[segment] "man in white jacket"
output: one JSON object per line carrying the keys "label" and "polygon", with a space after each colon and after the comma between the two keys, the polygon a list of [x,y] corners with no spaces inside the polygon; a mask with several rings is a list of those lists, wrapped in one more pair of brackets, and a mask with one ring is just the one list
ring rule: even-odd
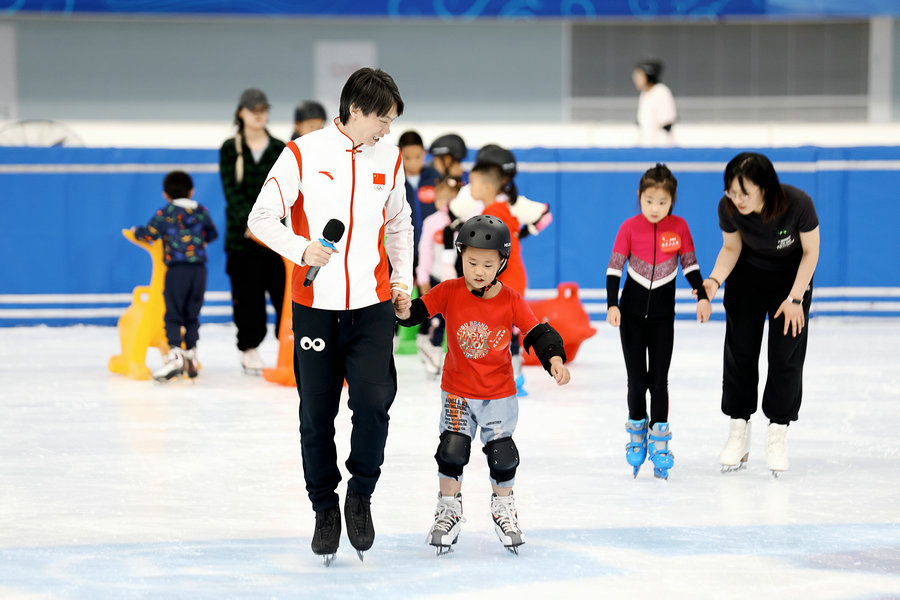
{"label": "man in white jacket", "polygon": [[[330,564],[338,548],[342,524],[336,487],[341,479],[333,436],[343,383],[346,378],[352,415],[351,451],[345,464],[350,476],[344,510],[349,539],[361,558],[375,540],[369,501],[380,474],[388,428],[389,412],[397,387],[392,345],[395,310],[407,308],[412,287],[413,229],[405,193],[405,177],[398,148],[378,141],[389,133],[391,122],[402,113],[404,104],[394,80],[384,71],[364,67],[350,76],[341,93],[339,116],[331,125],[290,142],[272,168],[248,218],[249,229],[260,241],[296,264],[292,275],[294,366],[300,398],[300,424],[302,459],[306,487],[317,519],[311,548]],[[345,232],[330,241],[320,237],[329,222],[336,219],[345,226]],[[311,267],[320,267],[311,285],[304,285]],[[291,228],[281,224],[288,214]]]}

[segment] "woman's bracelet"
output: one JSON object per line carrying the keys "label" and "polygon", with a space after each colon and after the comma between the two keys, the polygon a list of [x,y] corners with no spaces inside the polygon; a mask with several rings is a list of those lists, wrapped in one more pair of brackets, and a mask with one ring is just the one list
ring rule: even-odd
{"label": "woman's bracelet", "polygon": [[711,280],[711,281],[715,282],[718,288],[721,288],[721,282],[717,279],[711,276],[710,275],[707,279]]}

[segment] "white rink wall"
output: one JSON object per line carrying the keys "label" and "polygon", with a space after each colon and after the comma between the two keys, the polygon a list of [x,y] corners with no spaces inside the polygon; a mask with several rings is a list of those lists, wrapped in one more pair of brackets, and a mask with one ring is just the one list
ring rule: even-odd
{"label": "white rink wall", "polygon": [[[684,147],[789,147],[809,145],[820,146],[872,146],[895,145],[900,138],[900,123],[855,122],[835,123],[742,122],[738,123],[686,123],[676,125],[674,130],[676,145]],[[559,148],[615,147],[635,147],[638,143],[637,127],[629,123],[583,122],[579,123],[527,122],[490,123],[442,122],[407,122],[402,117],[395,122],[388,140],[394,144],[401,133],[410,129],[418,131],[427,144],[440,135],[450,132],[460,133],[470,148],[476,149],[490,142],[514,148],[550,147]],[[72,129],[87,147],[158,148],[218,148],[223,141],[234,134],[234,128],[229,121],[151,121],[67,120],[62,123]],[[273,121],[268,128],[274,136],[287,139],[293,123],[285,121]]]}

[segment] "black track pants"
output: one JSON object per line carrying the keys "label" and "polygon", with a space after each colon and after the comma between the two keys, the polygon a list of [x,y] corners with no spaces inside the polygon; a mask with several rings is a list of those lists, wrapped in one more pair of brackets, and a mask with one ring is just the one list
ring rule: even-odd
{"label": "black track pants", "polygon": [[232,291],[233,317],[237,330],[237,348],[242,351],[258,347],[266,336],[268,328],[268,319],[266,311],[266,293],[275,309],[276,319],[275,334],[277,338],[281,316],[285,287],[285,269],[283,261],[279,255],[274,252],[232,252],[227,255],[226,271],[230,278]]}
{"label": "black track pants", "polygon": [[397,390],[397,379],[393,356],[392,338],[395,316],[390,300],[361,309],[345,311],[318,310],[293,303],[293,327],[295,342],[295,371],[300,402],[299,408],[302,461],[307,490],[315,512],[338,505],[338,497],[335,490],[341,478],[337,462],[334,421],[338,413],[343,382],[347,379],[352,423],[350,454],[345,465],[351,476],[347,488],[365,497],[373,493],[380,473],[388,431],[389,411]]}
{"label": "black track pants", "polygon": [[628,397],[629,419],[640,420],[647,416],[646,392],[650,390],[651,402],[650,420],[652,424],[668,421],[669,400],[668,395],[668,373],[671,361],[674,337],[674,321],[673,317],[655,318],[647,318],[622,311],[620,327],[619,327],[628,380]]}
{"label": "black track pants", "polygon": [[175,263],[168,267],[165,275],[164,290],[165,313],[164,322],[167,340],[171,347],[182,347],[182,327],[184,327],[184,347],[189,350],[195,347],[199,337],[199,315],[204,301],[207,279],[207,270],[204,263]]}
{"label": "black track pants", "polygon": [[805,325],[800,335],[793,337],[790,330],[784,335],[784,316],[773,320],[773,315],[789,294],[796,275],[796,270],[778,271],[765,271],[739,261],[725,284],[724,303],[726,318],[722,406],[722,412],[733,418],[749,419],[757,409],[759,374],[759,358],[765,322],[768,318],[768,370],[762,405],[763,413],[772,423],[787,424],[797,420],[802,397],[802,374],[807,345],[812,284],[804,295],[803,302]]}

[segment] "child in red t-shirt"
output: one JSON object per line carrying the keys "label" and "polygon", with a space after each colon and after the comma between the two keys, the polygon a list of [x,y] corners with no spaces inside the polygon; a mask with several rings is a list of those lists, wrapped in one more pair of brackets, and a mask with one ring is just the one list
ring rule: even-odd
{"label": "child in red t-shirt", "polygon": [[[672,436],[669,426],[667,380],[674,342],[675,280],[679,258],[683,273],[697,294],[697,320],[702,323],[708,320],[711,310],[703,285],[690,232],[684,219],[671,214],[676,195],[677,181],[666,165],[658,164],[643,174],[639,184],[638,197],[641,213],[626,220],[618,230],[607,272],[607,323],[619,328],[627,374],[627,392],[629,415],[625,428],[631,439],[626,446],[626,458],[636,477],[649,452],[655,476],[666,479],[675,459],[667,446]],[[628,273],[620,301],[617,294],[625,262]],[[646,394],[649,388],[651,399],[650,417],[648,426]]]}
{"label": "child in red t-shirt", "polygon": [[423,296],[412,301],[410,308],[398,313],[402,326],[412,326],[440,312],[446,320],[448,353],[444,365],[441,387],[442,405],[439,445],[435,456],[438,466],[440,490],[434,524],[427,540],[442,555],[458,540],[462,515],[461,491],[463,467],[468,463],[472,440],[480,427],[493,490],[491,507],[496,533],[505,547],[514,553],[525,540],[518,526],[513,490],[515,473],[519,462],[517,448],[512,438],[518,417],[518,406],[509,346],[513,326],[526,333],[523,344],[527,352],[532,347],[546,370],[562,385],[569,382],[562,337],[546,323],[539,323],[531,308],[518,292],[497,280],[510,257],[510,236],[508,227],[494,216],[479,215],[469,219],[459,231],[456,247],[462,258],[463,277],[440,283]]}
{"label": "child in red t-shirt", "polygon": [[[527,276],[521,252],[521,244],[519,238],[520,224],[517,218],[513,215],[502,191],[504,177],[500,166],[486,162],[477,162],[470,173],[470,188],[472,197],[483,204],[482,214],[495,216],[506,224],[510,232],[511,249],[507,267],[499,278],[502,283],[514,289],[524,296],[527,285]],[[519,331],[513,331],[510,345],[515,382],[518,396],[528,395],[524,388],[524,376],[522,372],[522,357],[520,353]]]}

